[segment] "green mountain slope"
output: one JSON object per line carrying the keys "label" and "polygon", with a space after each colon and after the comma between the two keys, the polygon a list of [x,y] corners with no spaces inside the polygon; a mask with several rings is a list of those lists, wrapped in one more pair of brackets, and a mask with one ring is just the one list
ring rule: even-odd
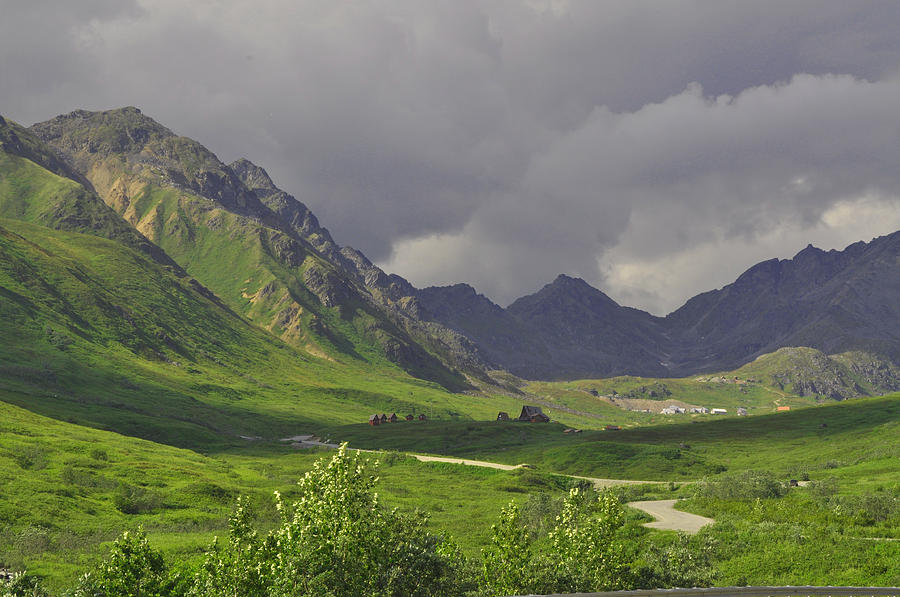
{"label": "green mountain slope", "polygon": [[381,365],[394,362],[415,376],[435,380],[449,388],[466,388],[465,379],[423,348],[380,310],[364,287],[326,259],[289,224],[267,206],[231,170],[199,143],[176,135],[133,108],[96,113],[77,111],[31,128],[89,180],[106,203],[236,311],[282,339],[313,354],[345,361],[349,359]]}
{"label": "green mountain slope", "polygon": [[58,158],[49,147],[20,126],[0,117],[0,207],[0,217],[19,219],[57,229],[87,233],[115,240],[146,253],[163,265],[176,266],[163,252],[125,222],[112,210],[97,199],[86,180]]}
{"label": "green mountain slope", "polygon": [[781,389],[796,395],[841,400],[854,397],[879,395],[900,390],[900,368],[884,358],[866,352],[854,351],[829,356],[816,349],[790,346],[762,356],[735,371],[734,375],[743,378],[754,378],[771,387]]}
{"label": "green mountain slope", "polygon": [[62,232],[13,220],[0,220],[0,389],[7,391],[4,399],[43,414],[175,445],[202,448],[241,443],[239,436],[280,437],[315,431],[330,422],[363,422],[372,411],[427,413],[431,418],[490,417],[497,408],[489,398],[450,395],[433,383],[417,380],[392,367],[344,364],[309,356],[269,335],[196,290],[192,278],[179,277],[135,250],[91,235]]}

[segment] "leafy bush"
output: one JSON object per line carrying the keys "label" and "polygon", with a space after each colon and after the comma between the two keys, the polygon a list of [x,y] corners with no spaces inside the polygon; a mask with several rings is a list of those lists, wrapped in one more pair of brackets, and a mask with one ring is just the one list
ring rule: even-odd
{"label": "leafy bush", "polygon": [[282,514],[282,524],[262,539],[251,527],[249,514],[242,500],[231,519],[231,531],[227,546],[215,541],[198,573],[191,595],[199,596],[237,594],[249,597],[262,596],[281,597],[305,595],[376,596],[457,595],[463,592],[463,558],[454,546],[425,530],[425,517],[417,514],[409,516],[382,507],[373,489],[376,478],[367,472],[359,453],[349,456],[344,444],[328,463],[321,459],[299,483],[298,500],[288,505],[276,494],[277,507]]}
{"label": "leafy bush", "polygon": [[32,445],[20,449],[13,454],[14,459],[18,465],[23,469],[30,470],[41,470],[47,466],[47,457],[46,450],[40,446]]}
{"label": "leafy bush", "polygon": [[501,510],[498,522],[491,527],[491,546],[482,550],[483,560],[482,564],[481,585],[492,593],[503,595],[516,595],[528,592],[533,582],[531,542],[527,529],[523,526],[518,506],[514,503]]}
{"label": "leafy bush", "polygon": [[500,520],[492,528],[491,546],[483,551],[484,557],[480,588],[487,594],[494,595],[522,594],[527,592],[548,593],[560,593],[604,590],[624,587],[627,583],[627,573],[622,545],[616,533],[623,524],[624,514],[617,498],[607,491],[594,498],[595,493],[573,488],[563,503],[554,527],[546,536],[550,547],[540,552],[531,548],[533,539],[522,524],[518,508],[513,504],[501,511]]}
{"label": "leafy bush", "polygon": [[779,481],[771,472],[749,470],[715,479],[705,478],[696,484],[695,495],[700,498],[725,500],[778,498],[784,496],[787,491],[785,484]]}
{"label": "leafy bush", "polygon": [[160,499],[158,495],[143,488],[120,482],[115,491],[113,497],[113,502],[116,509],[125,514],[137,514],[151,511],[159,507],[160,503]]}
{"label": "leafy bush", "polygon": [[176,595],[177,575],[172,575],[159,551],[152,549],[142,528],[133,533],[126,531],[116,540],[110,553],[105,560],[92,570],[81,577],[70,597],[168,597]]}
{"label": "leafy bush", "polygon": [[40,581],[37,577],[21,572],[13,575],[12,579],[6,580],[0,580],[0,597],[48,597],[48,593],[43,588]]}
{"label": "leafy bush", "polygon": [[711,586],[714,576],[713,560],[714,542],[707,536],[690,536],[680,532],[676,540],[663,545],[656,543],[650,543],[641,555],[633,571],[635,584],[641,588],[686,588]]}

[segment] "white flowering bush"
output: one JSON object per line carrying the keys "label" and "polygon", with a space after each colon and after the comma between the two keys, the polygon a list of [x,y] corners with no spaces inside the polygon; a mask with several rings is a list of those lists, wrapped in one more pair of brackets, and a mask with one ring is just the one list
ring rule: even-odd
{"label": "white flowering bush", "polygon": [[577,488],[571,490],[542,549],[535,549],[520,517],[518,508],[514,503],[502,510],[498,523],[492,526],[491,546],[483,551],[483,567],[479,586],[486,595],[506,595],[532,593],[560,593],[608,590],[626,588],[629,581],[623,546],[616,533],[624,523],[623,511],[617,499],[611,493],[602,493],[585,508],[583,490]]}
{"label": "white flowering bush", "polygon": [[262,539],[251,528],[241,503],[231,521],[231,534],[227,544],[214,543],[197,576],[191,594],[196,596],[289,597],[305,596],[383,596],[460,595],[462,558],[455,547],[425,530],[425,516],[407,515],[382,507],[373,489],[377,478],[370,473],[359,454],[350,455],[343,444],[330,462],[320,461],[299,482],[299,498],[286,505],[276,493],[276,505],[282,516],[282,524]]}

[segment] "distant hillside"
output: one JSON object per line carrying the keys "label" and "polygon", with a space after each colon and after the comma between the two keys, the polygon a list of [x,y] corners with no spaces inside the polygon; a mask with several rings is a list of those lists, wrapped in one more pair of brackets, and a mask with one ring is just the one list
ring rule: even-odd
{"label": "distant hillside", "polygon": [[839,400],[864,396],[882,395],[900,390],[900,368],[885,359],[869,353],[854,351],[829,356],[816,349],[791,347],[780,349],[773,353],[761,356],[732,373],[742,379],[753,379],[770,386],[779,388],[796,395]]}

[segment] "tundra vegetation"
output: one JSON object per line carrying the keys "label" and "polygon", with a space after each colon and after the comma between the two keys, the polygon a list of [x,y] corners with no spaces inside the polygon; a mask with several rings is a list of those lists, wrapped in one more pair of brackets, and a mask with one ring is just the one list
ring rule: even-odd
{"label": "tundra vegetation", "polygon": [[[693,485],[639,485],[598,492],[584,480],[540,475],[532,471],[474,471],[484,476],[524,476],[531,483],[551,490],[524,494],[499,508],[479,549],[463,548],[450,533],[433,527],[422,510],[394,506],[377,491],[379,474],[409,464],[403,455],[385,453],[381,467],[343,446],[332,455],[318,458],[293,488],[265,499],[238,495],[231,502],[228,524],[202,548],[186,553],[154,546],[140,522],[114,540],[101,561],[95,561],[73,581],[52,587],[74,597],[125,595],[194,596],[229,595],[499,595],[664,587],[754,584],[897,584],[898,542],[875,540],[900,536],[900,484],[880,484],[857,494],[841,493],[839,477],[831,477],[792,489],[771,472],[747,471],[707,478]],[[623,506],[628,500],[675,496],[686,497],[685,508],[717,519],[694,536],[641,528],[645,516]],[[37,575],[20,574],[5,586],[3,595],[48,595]],[[21,533],[14,538],[20,545],[41,539]],[[49,532],[42,547],[52,548]],[[459,466],[443,464],[438,470]]]}

